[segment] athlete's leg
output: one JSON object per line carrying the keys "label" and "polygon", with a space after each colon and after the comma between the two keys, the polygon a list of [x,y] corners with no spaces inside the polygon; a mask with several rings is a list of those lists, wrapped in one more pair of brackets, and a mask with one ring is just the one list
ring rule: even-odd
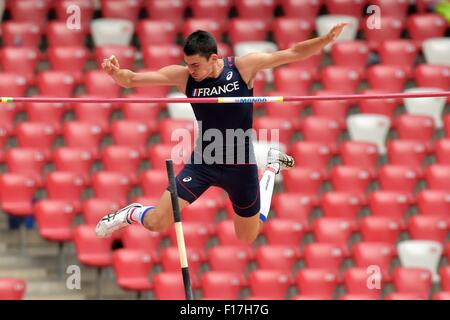
{"label": "athlete's leg", "polygon": [[[255,173],[243,173],[241,174],[251,181],[248,184],[244,183],[232,186],[233,191],[229,192],[235,212],[234,221],[236,236],[242,241],[246,243],[251,243],[255,240],[262,229],[263,225],[267,218],[270,208],[276,174],[279,174],[281,168],[286,169],[292,168],[294,164],[293,158],[275,149],[270,149],[268,156],[268,164],[259,184],[255,183]],[[232,201],[243,201],[244,198],[250,205],[246,207],[239,207]],[[251,198],[258,199],[258,203],[249,203]],[[257,196],[253,196],[256,192]]]}
{"label": "athlete's leg", "polygon": [[[173,215],[171,197],[170,192],[166,190],[161,197],[157,205],[151,206],[144,206],[138,203],[134,203],[113,213],[106,215],[97,225],[96,232],[98,236],[103,237],[110,236],[113,232],[133,223],[139,223],[151,231],[164,231],[174,222]],[[178,197],[178,202],[181,210],[193,202],[211,185],[211,178],[208,174],[208,171],[200,165],[187,164],[177,176],[176,181]]]}

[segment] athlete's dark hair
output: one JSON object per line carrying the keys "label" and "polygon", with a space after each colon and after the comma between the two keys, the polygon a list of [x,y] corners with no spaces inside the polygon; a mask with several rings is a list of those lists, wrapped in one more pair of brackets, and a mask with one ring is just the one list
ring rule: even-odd
{"label": "athlete's dark hair", "polygon": [[184,47],[184,53],[188,56],[195,55],[197,54],[208,59],[213,54],[217,54],[218,50],[217,49],[217,44],[213,36],[208,32],[201,30],[197,30],[188,36],[185,42]]}

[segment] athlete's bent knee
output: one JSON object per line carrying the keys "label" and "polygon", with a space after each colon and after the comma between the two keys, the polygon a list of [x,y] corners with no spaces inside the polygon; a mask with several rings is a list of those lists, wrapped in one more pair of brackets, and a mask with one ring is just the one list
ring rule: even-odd
{"label": "athlete's bent knee", "polygon": [[256,239],[258,235],[258,234],[256,231],[255,233],[249,232],[240,232],[236,231],[236,235],[238,239],[239,240],[244,243],[247,244],[252,244]]}

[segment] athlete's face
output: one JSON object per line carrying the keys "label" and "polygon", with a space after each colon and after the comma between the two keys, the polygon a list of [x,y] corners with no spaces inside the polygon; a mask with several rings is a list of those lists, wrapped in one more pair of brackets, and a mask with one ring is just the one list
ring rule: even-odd
{"label": "athlete's face", "polygon": [[217,62],[218,58],[218,54],[212,54],[208,59],[197,54],[189,56],[185,55],[184,60],[187,65],[189,71],[191,76],[193,77],[195,81],[201,81],[210,76],[214,69],[214,66]]}

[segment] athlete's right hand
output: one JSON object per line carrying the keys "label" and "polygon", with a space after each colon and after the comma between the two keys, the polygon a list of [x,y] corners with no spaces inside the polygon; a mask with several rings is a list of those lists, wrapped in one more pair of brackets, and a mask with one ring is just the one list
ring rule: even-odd
{"label": "athlete's right hand", "polygon": [[103,60],[102,67],[108,74],[112,76],[117,73],[120,69],[120,66],[117,58],[113,55],[108,58]]}

